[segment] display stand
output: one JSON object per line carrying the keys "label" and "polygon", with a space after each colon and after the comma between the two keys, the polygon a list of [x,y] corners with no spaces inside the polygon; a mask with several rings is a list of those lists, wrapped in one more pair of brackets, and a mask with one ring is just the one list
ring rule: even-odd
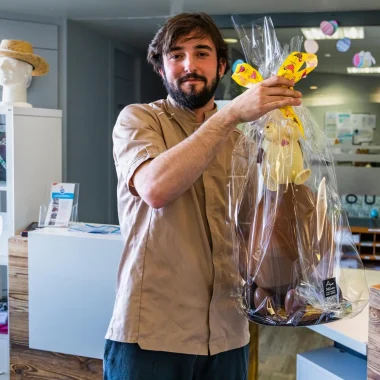
{"label": "display stand", "polygon": [[[78,212],[79,190],[79,183],[70,184],[68,183],[59,184],[55,183],[46,186],[44,198],[44,202],[40,207],[38,226],[39,228],[46,227],[68,227],[68,222],[78,222]],[[61,190],[54,193],[53,186],[55,189],[60,188]],[[68,187],[71,189],[67,192]],[[67,223],[63,220],[67,219]],[[66,193],[64,189],[64,188],[66,188]]]}

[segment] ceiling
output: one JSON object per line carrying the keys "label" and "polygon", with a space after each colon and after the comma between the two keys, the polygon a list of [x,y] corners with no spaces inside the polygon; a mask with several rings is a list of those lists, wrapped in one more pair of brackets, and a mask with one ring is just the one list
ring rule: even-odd
{"label": "ceiling", "polygon": [[[355,53],[362,51],[370,51],[377,62],[376,66],[380,65],[380,26],[364,27],[365,35],[365,39],[359,40],[352,40],[350,50],[344,53],[339,52],[336,48],[337,40],[318,40],[319,48],[317,53],[318,57],[318,66],[315,71],[322,73],[343,74],[347,74],[346,67],[353,67],[352,60]],[[282,44],[289,43],[292,37],[297,36],[303,36],[300,28],[276,28],[276,34],[278,39]],[[236,38],[236,33],[234,29],[222,29],[222,33],[224,37],[229,37]],[[240,43],[235,44],[230,44],[231,48],[235,50],[244,60],[244,55]],[[332,57],[325,57],[325,54],[330,54]],[[302,45],[302,51],[304,51],[304,47]]]}
{"label": "ceiling", "polygon": [[[284,1],[276,0],[257,1],[251,0],[236,0],[232,1],[222,0],[79,0],[1,0],[0,9],[2,13],[27,15],[35,17],[43,17],[68,18],[84,24],[88,27],[96,30],[101,33],[118,39],[142,51],[146,51],[147,46],[157,30],[169,15],[185,11],[201,11],[214,15],[247,14],[267,14],[297,12],[334,12],[380,10],[380,0],[322,0],[311,2],[307,1],[291,0]],[[380,26],[366,27],[366,40],[353,40],[350,51],[346,53],[339,53],[335,48],[336,41],[320,41],[318,72],[346,73],[346,66],[352,66],[351,62],[353,54],[361,50],[370,50],[380,63]],[[280,42],[288,42],[291,37],[302,34],[299,28],[278,28],[277,32]],[[236,37],[235,30],[223,30],[223,35]],[[232,49],[241,50],[239,44],[232,46]],[[331,53],[331,59],[323,56],[327,53]],[[360,16],[357,21],[360,25]]]}
{"label": "ceiling", "polygon": [[258,1],[248,0],[234,0],[233,2],[224,0],[130,0],[1,0],[0,11],[55,17],[66,17],[76,19],[101,19],[125,17],[160,16],[171,15],[173,9],[178,11],[201,11],[212,14],[238,14],[293,12],[318,12],[366,10],[380,10],[380,2],[376,0],[321,0],[310,3],[309,1],[289,0],[285,1],[275,0]]}

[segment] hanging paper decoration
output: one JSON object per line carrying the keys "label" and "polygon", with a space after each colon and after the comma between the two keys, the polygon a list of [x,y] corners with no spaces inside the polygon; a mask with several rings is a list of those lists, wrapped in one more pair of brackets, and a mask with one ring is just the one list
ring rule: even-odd
{"label": "hanging paper decoration", "polygon": [[317,53],[318,49],[319,49],[319,45],[318,45],[317,41],[313,40],[305,40],[304,45],[305,51],[308,53],[313,54]]}
{"label": "hanging paper decoration", "polygon": [[361,53],[356,53],[353,58],[353,65],[356,67],[361,67],[363,63],[363,59],[361,55],[359,54]]}
{"label": "hanging paper decoration", "polygon": [[370,67],[376,63],[375,59],[374,58],[371,53],[372,52],[364,52],[363,59],[363,66],[361,67]]}
{"label": "hanging paper decoration", "polygon": [[330,36],[334,34],[335,30],[335,26],[328,21],[322,21],[320,25],[320,27],[323,33],[326,35]]}
{"label": "hanging paper decoration", "polygon": [[246,63],[241,59],[239,59],[235,61],[232,66],[232,72],[235,72],[236,68],[239,64],[241,64]]}
{"label": "hanging paper decoration", "polygon": [[322,31],[325,35],[331,36],[334,32],[334,27],[330,22],[326,21],[322,21],[320,25],[320,27]]}
{"label": "hanging paper decoration", "polygon": [[339,26],[337,21],[336,20],[333,20],[329,22],[334,26],[334,33],[335,33]]}
{"label": "hanging paper decoration", "polygon": [[351,40],[348,38],[343,38],[339,40],[338,39],[336,46],[338,51],[341,52],[345,52],[349,50],[351,45]]}
{"label": "hanging paper decoration", "polygon": [[322,31],[325,35],[331,36],[337,31],[338,27],[339,26],[337,21],[333,20],[331,21],[322,21],[320,25],[320,27]]}
{"label": "hanging paper decoration", "polygon": [[370,51],[368,52],[362,51],[360,52],[355,54],[353,58],[353,65],[358,68],[365,68],[370,67],[377,62],[375,60]]}

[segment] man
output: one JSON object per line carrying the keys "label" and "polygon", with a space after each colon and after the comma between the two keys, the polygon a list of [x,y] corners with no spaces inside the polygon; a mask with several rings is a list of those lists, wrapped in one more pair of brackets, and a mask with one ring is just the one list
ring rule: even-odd
{"label": "man", "polygon": [[168,20],[156,35],[149,48],[148,60],[161,76],[169,94],[168,98],[153,103],[127,106],[120,114],[113,133],[115,162],[118,176],[118,199],[120,224],[125,238],[125,244],[118,275],[118,289],[114,311],[107,335],[104,363],[106,380],[246,380],[249,337],[246,318],[239,314],[231,294],[231,282],[228,264],[230,259],[229,242],[225,240],[226,187],[231,166],[232,151],[239,134],[235,127],[240,123],[255,120],[269,111],[287,105],[299,105],[301,94],[289,88],[294,83],[283,78],[271,78],[248,90],[217,112],[214,103],[214,92],[221,77],[229,69],[227,47],[218,29],[209,16],[200,14],[181,14]]}

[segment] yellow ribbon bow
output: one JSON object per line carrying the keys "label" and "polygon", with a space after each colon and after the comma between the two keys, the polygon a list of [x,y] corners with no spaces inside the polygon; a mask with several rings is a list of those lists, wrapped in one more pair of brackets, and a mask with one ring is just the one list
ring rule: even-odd
{"label": "yellow ribbon bow", "polygon": [[[287,57],[278,71],[277,75],[294,81],[295,83],[304,78],[317,66],[318,62],[317,56],[313,54],[297,52],[293,52]],[[239,85],[249,88],[253,85],[263,81],[261,74],[255,69],[248,64],[244,63],[238,65],[232,77]],[[279,109],[285,117],[285,118],[290,119],[298,125],[298,126],[304,138],[304,132],[302,124],[295,112],[291,106],[286,106]],[[306,68],[301,69],[304,65],[306,63]]]}

